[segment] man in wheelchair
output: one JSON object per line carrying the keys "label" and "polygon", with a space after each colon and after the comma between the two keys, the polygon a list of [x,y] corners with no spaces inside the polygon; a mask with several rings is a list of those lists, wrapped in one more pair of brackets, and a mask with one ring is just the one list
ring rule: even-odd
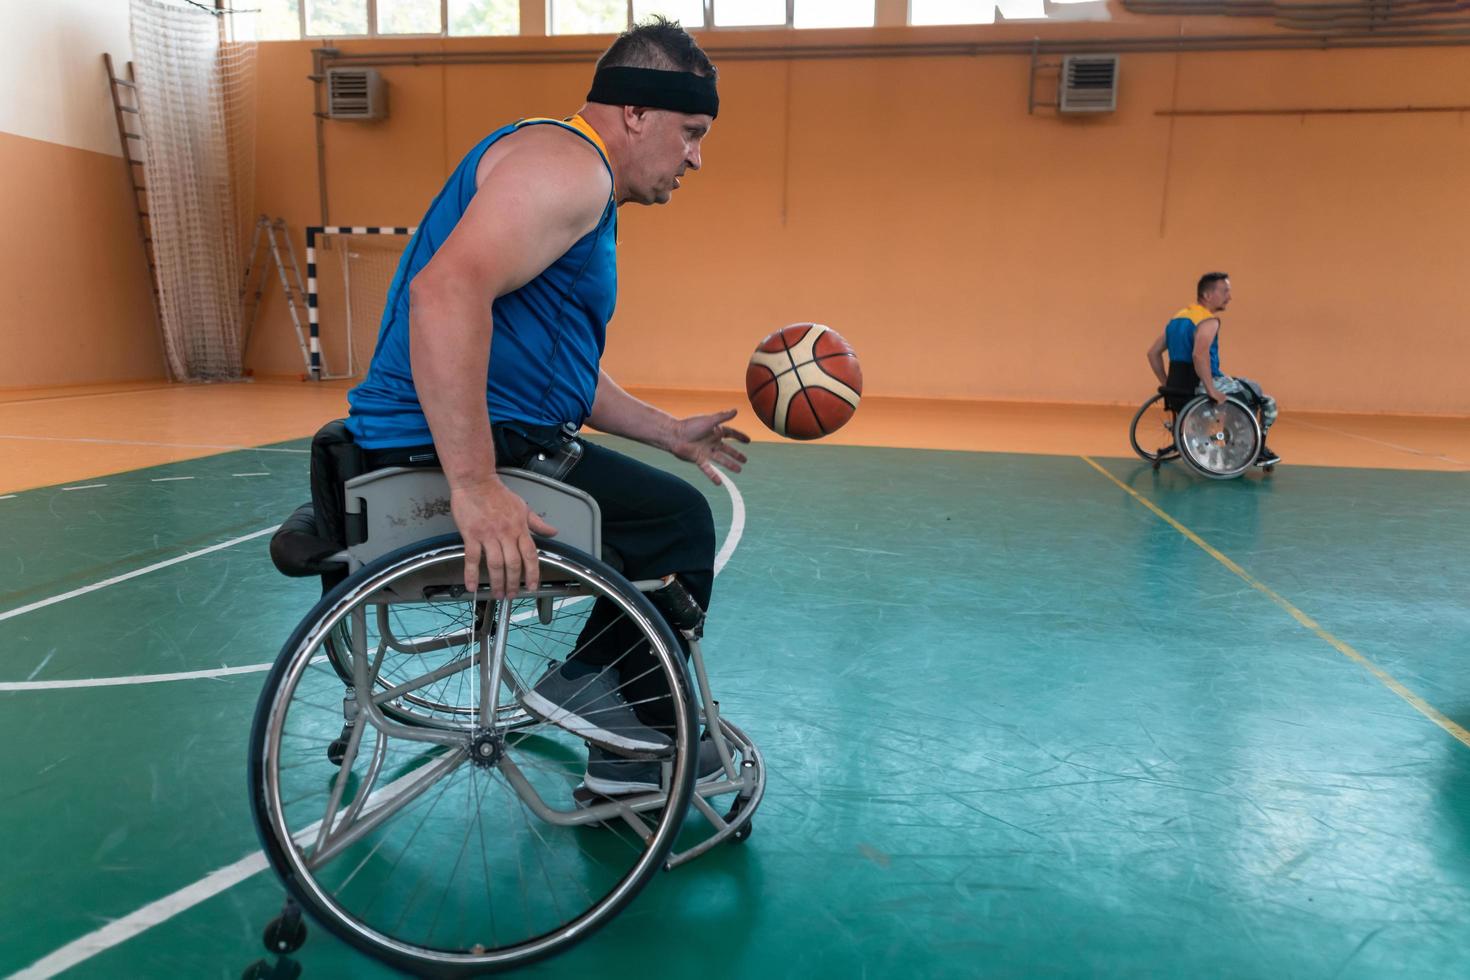
{"label": "man in wheelchair", "polygon": [[[1255,409],[1260,419],[1262,440],[1254,465],[1271,468],[1281,459],[1266,446],[1265,435],[1278,416],[1276,400],[1265,394],[1256,381],[1224,375],[1220,368],[1219,345],[1220,315],[1231,301],[1231,285],[1227,272],[1209,272],[1197,282],[1196,302],[1179,311],[1168,321],[1163,332],[1148,348],[1147,360],[1161,386],[1168,389],[1189,391],[1207,395],[1219,405],[1232,395]],[[1169,357],[1168,371],[1164,367],[1163,354],[1167,350]]]}
{"label": "man in wheelchair", "polygon": [[[666,204],[686,173],[701,167],[701,144],[718,111],[715,68],[694,40],[677,25],[656,19],[623,34],[600,58],[586,104],[568,120],[526,119],[492,132],[470,151],[431,204],[401,261],[390,290],[374,357],[364,381],[350,392],[347,426],[369,469],[392,466],[441,467],[449,484],[451,513],[465,543],[464,588],[475,593],[485,573],[494,599],[539,588],[535,536],[557,533],[497,476],[497,465],[535,470],[590,494],[601,507],[603,544],[630,580],[674,576],[702,610],[709,606],[716,536],[709,506],[696,487],[662,470],[576,437],[583,424],[667,451],[720,483],[716,465],[737,473],[747,458],[733,445],[749,438],[728,425],[736,410],[678,419],[629,395],[599,366],[616,300],[617,210],[623,203]],[[601,602],[588,619],[575,657],[553,665],[521,699],[525,710],[584,739],[591,746],[586,784],[606,796],[658,786],[656,754],[669,745],[668,694],[648,687],[655,672],[635,648],[638,634]],[[721,760],[702,742],[698,776],[718,774]]]}

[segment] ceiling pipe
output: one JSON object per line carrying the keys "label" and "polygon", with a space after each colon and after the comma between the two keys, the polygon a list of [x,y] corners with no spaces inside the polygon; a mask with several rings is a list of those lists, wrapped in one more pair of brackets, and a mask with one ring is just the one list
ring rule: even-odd
{"label": "ceiling pipe", "polygon": [[[1102,52],[1163,53],[1256,50],[1316,50],[1403,47],[1470,46],[1470,26],[1457,30],[1404,29],[1362,32],[1325,32],[1314,34],[1280,34],[1168,35],[977,42],[940,42],[895,44],[799,45],[776,47],[707,46],[706,51],[716,61],[767,61],[882,58],[887,57],[958,57],[1072,54]],[[353,65],[363,67],[442,65],[588,63],[600,55],[603,49],[344,52],[334,48],[322,48],[322,67]]]}

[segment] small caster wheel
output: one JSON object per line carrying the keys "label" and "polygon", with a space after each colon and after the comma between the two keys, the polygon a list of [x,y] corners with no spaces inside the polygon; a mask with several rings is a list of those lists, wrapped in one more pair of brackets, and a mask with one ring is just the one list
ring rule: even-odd
{"label": "small caster wheel", "polygon": [[1263,471],[1268,474],[1273,472],[1275,468],[1274,464],[1263,467]]}
{"label": "small caster wheel", "polygon": [[288,910],[268,924],[263,935],[263,940],[267,949],[273,953],[284,954],[294,952],[302,946],[307,936],[306,926],[298,910]]}
{"label": "small caster wheel", "polygon": [[1152,469],[1156,472],[1160,470],[1161,466],[1161,462],[1158,458],[1152,461]]}
{"label": "small caster wheel", "polygon": [[327,748],[326,754],[329,761],[334,765],[340,767],[344,760],[347,748],[347,740],[340,738],[332,741]]}
{"label": "small caster wheel", "polygon": [[284,956],[273,965],[264,960],[259,960],[252,964],[242,975],[242,980],[296,980],[300,977],[302,970],[301,964]]}
{"label": "small caster wheel", "polygon": [[753,831],[753,822],[746,822],[731,835],[730,840],[733,843],[744,843],[751,835]]}

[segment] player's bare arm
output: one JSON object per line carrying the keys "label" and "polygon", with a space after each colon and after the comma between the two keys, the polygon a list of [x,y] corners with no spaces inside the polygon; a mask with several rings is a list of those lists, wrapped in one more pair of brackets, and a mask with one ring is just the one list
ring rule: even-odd
{"label": "player's bare arm", "polygon": [[714,464],[737,474],[748,458],[730,442],[750,443],[749,435],[725,424],[737,415],[736,409],[679,419],[630,395],[604,371],[600,373],[595,401],[588,423],[600,431],[633,439],[669,452],[679,458],[695,464],[715,485],[722,483]]}
{"label": "player's bare arm", "polygon": [[482,555],[494,596],[507,595],[524,576],[528,590],[538,587],[539,568],[531,535],[556,533],[497,478],[491,424],[485,408],[485,371],[490,357],[493,301],[532,280],[597,224],[611,191],[609,178],[597,157],[565,142],[577,137],[553,138],[527,132],[508,138],[505,149],[480,165],[478,189],[462,220],[411,286],[410,346],[413,377],[451,492],[451,509],[466,546],[465,585],[476,589]]}
{"label": "player's bare arm", "polygon": [[1167,346],[1166,333],[1161,332],[1158,337],[1149,347],[1146,354],[1147,360],[1151,368],[1158,379],[1161,386],[1167,384],[1167,376],[1162,355]]}
{"label": "player's bare arm", "polygon": [[1217,317],[1202,322],[1199,326],[1196,334],[1193,352],[1193,362],[1196,373],[1210,398],[1217,403],[1223,403],[1227,397],[1215,386],[1210,359],[1210,349],[1219,331],[1220,321]]}

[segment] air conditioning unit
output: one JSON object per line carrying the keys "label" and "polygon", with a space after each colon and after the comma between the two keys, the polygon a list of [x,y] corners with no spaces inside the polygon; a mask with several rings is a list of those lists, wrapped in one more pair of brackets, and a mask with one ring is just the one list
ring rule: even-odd
{"label": "air conditioning unit", "polygon": [[369,68],[329,68],[326,73],[327,91],[327,116],[332,119],[351,120],[379,120],[387,117],[386,85],[379,71]]}
{"label": "air conditioning unit", "polygon": [[1119,59],[1118,55],[1069,55],[1062,58],[1058,108],[1063,113],[1111,112],[1116,110],[1117,81]]}

